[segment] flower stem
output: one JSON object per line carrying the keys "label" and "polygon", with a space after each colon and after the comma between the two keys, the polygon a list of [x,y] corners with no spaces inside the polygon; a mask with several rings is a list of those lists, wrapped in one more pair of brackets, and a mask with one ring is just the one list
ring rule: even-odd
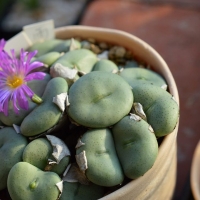
{"label": "flower stem", "polygon": [[32,100],[34,103],[41,104],[43,101],[40,97],[35,94],[34,94],[32,98]]}

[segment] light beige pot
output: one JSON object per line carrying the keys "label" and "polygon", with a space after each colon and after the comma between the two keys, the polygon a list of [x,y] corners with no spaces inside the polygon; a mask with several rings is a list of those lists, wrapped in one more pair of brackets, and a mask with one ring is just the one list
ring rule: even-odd
{"label": "light beige pot", "polygon": [[190,179],[192,193],[195,200],[200,200],[200,139],[195,149],[193,156],[191,168]]}
{"label": "light beige pot", "polygon": [[[167,200],[172,198],[176,181],[176,173],[177,157],[176,153],[177,147],[176,140],[178,128],[178,124],[176,128],[172,133],[165,137],[162,143],[159,148],[158,156],[154,165],[145,175],[137,179],[130,182],[126,185],[120,189],[100,199],[102,200],[159,200]],[[78,36],[85,38],[95,38],[96,40],[108,42],[114,44],[123,46],[132,51],[137,56],[152,66],[153,66],[156,71],[165,77],[166,81],[167,81],[170,93],[174,96],[177,102],[179,103],[179,98],[177,88],[173,77],[167,65],[160,55],[151,47],[143,41],[136,37],[130,34],[121,31],[110,29],[101,28],[84,26],[70,26],[66,27],[57,28],[55,32],[57,38],[64,39],[70,38]]]}

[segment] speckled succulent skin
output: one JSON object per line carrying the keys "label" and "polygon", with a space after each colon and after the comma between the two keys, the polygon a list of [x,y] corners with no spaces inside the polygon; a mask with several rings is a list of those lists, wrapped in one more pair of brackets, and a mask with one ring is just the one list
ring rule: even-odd
{"label": "speckled succulent skin", "polygon": [[21,125],[20,130],[21,128],[21,133],[26,136],[34,136],[39,134],[49,129],[57,123],[60,118],[62,113],[58,106],[52,102],[54,96],[67,92],[68,88],[67,82],[63,78],[57,77],[55,78],[54,78],[49,81],[42,97],[43,101],[40,105],[35,108],[29,115],[25,117]]}
{"label": "speckled succulent skin", "polygon": [[63,190],[62,194],[60,198],[60,200],[96,200],[100,198],[104,195],[104,188],[100,186],[91,183],[88,185],[84,185],[77,182],[75,183],[64,182],[63,185]]}
{"label": "speckled succulent skin", "polygon": [[[13,124],[20,125],[25,117],[38,105],[36,104],[30,100],[29,101],[29,109],[27,110],[21,109],[19,110],[19,114],[16,114],[14,111],[12,102],[9,102],[9,105],[8,116],[5,116],[3,112],[0,112],[0,119],[4,124],[8,126],[12,126]],[[51,78],[49,74],[46,74],[45,78],[42,80],[34,80],[29,82],[28,85],[32,90],[33,92],[39,96],[43,96],[42,95],[45,89],[47,84]]]}
{"label": "speckled succulent skin", "polygon": [[131,86],[134,86],[139,81],[149,83],[151,84],[152,83],[157,86],[162,87],[160,86],[166,85],[166,83],[164,79],[157,73],[152,71],[152,70],[147,69],[138,67],[128,67],[130,68],[125,68],[124,70],[120,72],[120,76],[124,78]]}
{"label": "speckled succulent skin", "polygon": [[88,127],[98,128],[102,128],[110,126],[116,123],[122,118],[129,113],[133,103],[133,95],[131,87],[119,76],[115,74],[110,73],[101,71],[96,71],[85,75],[77,80],[69,89],[69,99],[70,105],[68,108],[68,113],[71,118],[79,124]]}
{"label": "speckled succulent skin", "polygon": [[158,152],[158,145],[157,140],[154,133],[151,132],[149,128],[149,124],[143,120],[137,121],[133,119],[130,119],[130,116],[126,116],[113,126],[112,130],[115,143],[116,151],[124,172],[127,177],[131,179],[135,179],[143,175],[152,167],[156,159]]}
{"label": "speckled succulent skin", "polygon": [[52,39],[50,40],[46,40],[42,42],[38,42],[33,44],[29,49],[29,51],[32,51],[37,50],[38,52],[36,56],[39,57],[53,50],[55,47],[63,42],[63,40],[57,39]]}
{"label": "speckled succulent skin", "polygon": [[55,200],[57,199],[59,195],[59,191],[56,185],[56,184],[62,180],[60,178],[56,173],[52,172],[44,172],[36,167],[26,162],[20,162],[16,164],[15,164],[11,170],[9,172],[7,185],[9,193],[12,199],[13,200],[31,200],[42,199]]}
{"label": "speckled succulent skin", "polygon": [[6,188],[8,174],[11,168],[18,162],[22,161],[22,157],[23,151],[26,146],[28,143],[27,139],[23,136],[19,134],[17,134],[13,128],[9,127],[4,127],[6,128],[0,129],[0,156],[1,160],[0,169],[0,190]]}
{"label": "speckled succulent skin", "polygon": [[61,56],[59,52],[53,51],[51,52],[45,53],[45,54],[33,59],[32,61],[39,61],[47,65],[47,66],[51,66],[54,62],[57,62],[55,61],[61,57],[59,56]]}
{"label": "speckled succulent skin", "polygon": [[161,88],[154,85],[148,84],[137,84],[133,86],[133,91],[135,100],[133,101],[141,103],[142,105],[145,113],[147,117],[147,122],[151,125],[154,130],[156,136],[159,137],[164,136],[172,132],[175,128],[177,124],[179,116],[179,107],[177,103],[173,98],[171,94]]}
{"label": "speckled succulent skin", "polygon": [[99,60],[98,63],[97,61],[92,70],[93,71],[101,71],[112,72],[113,70],[117,70],[118,72],[118,66],[112,61],[105,59],[101,59],[103,60]]}
{"label": "speckled succulent skin", "polygon": [[[53,151],[53,148],[48,139],[44,138],[38,138],[29,143],[26,147],[23,152],[22,160],[25,162],[27,162],[44,171],[48,169],[45,169],[48,163],[48,159],[55,160],[52,155]],[[57,173],[58,175],[62,175],[66,168],[69,163],[69,155],[68,157],[64,157],[60,162],[59,164],[52,166],[52,168],[47,171],[52,171]]]}
{"label": "speckled succulent skin", "polygon": [[76,155],[82,153],[80,152],[85,151],[88,165],[88,168],[85,173],[88,179],[92,182],[98,185],[102,186],[106,186],[108,187],[117,185],[122,183],[124,178],[123,172],[117,156],[113,139],[111,131],[108,129],[92,129],[88,131],[81,137],[81,141],[86,144],[80,147],[76,150]]}
{"label": "speckled succulent skin", "polygon": [[76,67],[79,71],[82,71],[86,73],[90,72],[92,70],[93,66],[97,61],[97,57],[92,51],[85,49],[79,49],[71,51],[68,52],[59,59],[52,65],[54,65],[57,63],[63,64],[62,65],[67,67],[72,68]]}

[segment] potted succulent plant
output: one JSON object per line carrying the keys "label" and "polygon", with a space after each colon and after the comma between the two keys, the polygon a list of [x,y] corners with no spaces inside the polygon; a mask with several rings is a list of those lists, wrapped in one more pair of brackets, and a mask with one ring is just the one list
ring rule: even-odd
{"label": "potted succulent plant", "polygon": [[[2,80],[0,85],[2,94],[0,120],[4,127],[0,131],[0,137],[6,137],[2,145],[8,145],[0,152],[14,160],[9,166],[5,158],[2,168],[4,181],[0,189],[7,187],[12,200],[35,198],[46,199],[100,199],[104,200],[129,199],[168,199],[172,197],[176,179],[176,140],[179,116],[179,100],[178,93],[174,79],[167,65],[157,52],[145,42],[134,36],[118,30],[81,26],[69,26],[55,29],[55,39],[48,40],[33,44],[28,50],[32,53],[27,53],[22,50],[18,59],[12,50],[12,58],[3,49],[5,40],[1,40],[1,72]],[[11,150],[20,146],[13,141],[15,137],[15,131],[19,132],[15,139],[21,144],[18,157],[13,158]]]}

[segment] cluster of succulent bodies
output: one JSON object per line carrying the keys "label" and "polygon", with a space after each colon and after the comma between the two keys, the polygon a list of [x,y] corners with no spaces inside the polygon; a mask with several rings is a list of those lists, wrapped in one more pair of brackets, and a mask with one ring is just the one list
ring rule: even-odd
{"label": "cluster of succulent bodies", "polygon": [[0,156],[1,160],[0,173],[0,190],[7,188],[10,196],[13,200],[42,199],[55,200],[59,198],[63,200],[76,199],[97,199],[102,197],[107,193],[125,184],[130,180],[142,176],[154,165],[158,152],[158,139],[172,132],[177,125],[179,114],[179,107],[172,95],[167,90],[167,83],[158,73],[141,66],[141,62],[134,60],[131,52],[123,47],[115,46],[102,42],[97,42],[93,39],[84,40],[72,39],[63,40],[54,39],[34,44],[29,50],[39,50],[36,58],[32,59],[45,63],[39,70],[45,72],[47,76],[42,80],[34,80],[27,83],[34,93],[41,97],[43,102],[39,105],[30,100],[28,109],[21,109],[17,115],[14,111],[12,104],[9,104],[8,115],[0,112],[0,121],[3,128],[0,131]]}

